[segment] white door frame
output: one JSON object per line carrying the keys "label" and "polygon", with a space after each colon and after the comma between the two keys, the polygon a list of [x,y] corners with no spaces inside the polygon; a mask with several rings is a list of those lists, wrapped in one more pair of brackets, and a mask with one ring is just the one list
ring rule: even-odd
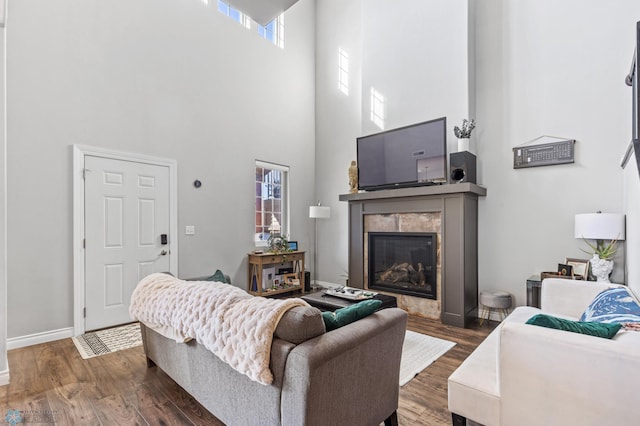
{"label": "white door frame", "polygon": [[169,167],[169,204],[170,214],[169,233],[171,241],[170,272],[178,276],[178,239],[177,202],[177,161],[163,158],[81,145],[73,145],[73,245],[74,281],[74,335],[79,335],[85,332],[84,312],[85,302],[85,256],[84,239],[85,235],[84,184],[83,174],[84,164],[84,157],[89,155],[99,157],[118,160],[137,162]]}

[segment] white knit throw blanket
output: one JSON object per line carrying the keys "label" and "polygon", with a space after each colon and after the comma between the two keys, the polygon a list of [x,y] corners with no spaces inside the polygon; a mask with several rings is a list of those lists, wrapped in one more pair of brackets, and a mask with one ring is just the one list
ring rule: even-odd
{"label": "white knit throw blanket", "polygon": [[271,346],[274,332],[280,319],[288,309],[297,306],[309,306],[306,302],[298,298],[274,299],[255,297],[236,287],[224,283],[204,281],[184,281],[164,273],[154,273],[142,279],[132,294],[130,309],[130,314],[133,319],[149,324],[172,327],[185,337],[193,338],[237,371],[262,384],[272,384],[273,376],[269,368]]}

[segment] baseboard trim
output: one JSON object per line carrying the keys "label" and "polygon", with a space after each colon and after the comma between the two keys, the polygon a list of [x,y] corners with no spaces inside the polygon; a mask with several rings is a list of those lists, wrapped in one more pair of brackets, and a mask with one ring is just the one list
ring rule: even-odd
{"label": "baseboard trim", "polygon": [[38,344],[51,342],[52,341],[73,337],[74,333],[73,327],[69,327],[61,329],[54,330],[23,336],[16,337],[7,339],[7,350],[11,350]]}
{"label": "baseboard trim", "polygon": [[8,385],[10,382],[10,378],[9,369],[7,366],[7,369],[2,371],[0,371],[0,386]]}

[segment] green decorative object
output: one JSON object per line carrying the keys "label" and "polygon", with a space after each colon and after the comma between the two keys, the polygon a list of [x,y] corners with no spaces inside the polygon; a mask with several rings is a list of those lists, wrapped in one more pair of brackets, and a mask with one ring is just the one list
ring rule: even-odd
{"label": "green decorative object", "polygon": [[615,254],[617,241],[616,239],[611,240],[610,242],[605,244],[602,240],[597,240],[597,243],[595,245],[590,243],[586,238],[582,238],[589,247],[590,247],[591,251],[580,249],[585,253],[593,255],[597,255],[601,259],[608,260]]}
{"label": "green decorative object", "polygon": [[206,279],[206,281],[213,281],[225,283],[230,284],[226,277],[222,271],[218,269],[213,275]]}
{"label": "green decorative object", "polygon": [[619,324],[611,324],[596,322],[585,322],[573,321],[542,314],[537,314],[525,323],[529,324],[560,330],[589,335],[609,339],[613,338],[623,325]]}
{"label": "green decorative object", "polygon": [[277,234],[269,236],[268,243],[269,251],[278,254],[291,252],[292,250],[290,249],[288,240],[282,235]]}
{"label": "green decorative object", "polygon": [[348,307],[338,309],[333,312],[323,312],[322,315],[326,330],[331,331],[356,321],[372,314],[382,305],[382,301],[374,299],[370,299],[355,304]]}

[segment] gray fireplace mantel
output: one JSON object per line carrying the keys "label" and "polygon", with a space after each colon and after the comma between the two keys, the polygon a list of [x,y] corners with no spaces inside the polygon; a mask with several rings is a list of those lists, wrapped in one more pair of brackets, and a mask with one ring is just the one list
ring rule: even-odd
{"label": "gray fireplace mantel", "polygon": [[462,183],[386,190],[339,195],[339,200],[348,202],[349,206],[349,286],[364,288],[364,216],[368,214],[382,214],[440,212],[443,218],[441,233],[442,242],[441,255],[442,272],[441,319],[444,324],[466,327],[472,319],[477,318],[478,294],[477,226],[478,196],[486,196],[486,188],[470,183]]}

